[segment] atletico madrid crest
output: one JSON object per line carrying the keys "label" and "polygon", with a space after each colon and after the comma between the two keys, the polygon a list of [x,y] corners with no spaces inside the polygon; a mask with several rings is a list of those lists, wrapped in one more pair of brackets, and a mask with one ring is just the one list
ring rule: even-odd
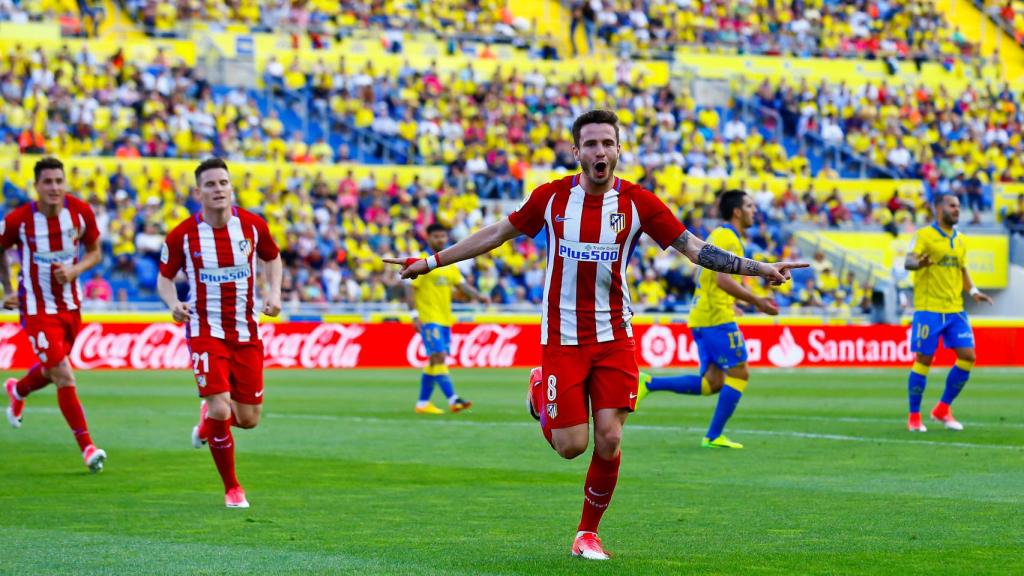
{"label": "atletico madrid crest", "polygon": [[620,232],[624,229],[625,225],[625,214],[620,212],[619,212],[609,214],[609,225],[611,230],[616,234]]}
{"label": "atletico madrid crest", "polygon": [[248,258],[251,253],[251,243],[246,239],[240,241],[238,245],[241,252]]}
{"label": "atletico madrid crest", "polygon": [[549,420],[553,420],[557,418],[558,413],[557,404],[552,402],[549,402],[546,407]]}

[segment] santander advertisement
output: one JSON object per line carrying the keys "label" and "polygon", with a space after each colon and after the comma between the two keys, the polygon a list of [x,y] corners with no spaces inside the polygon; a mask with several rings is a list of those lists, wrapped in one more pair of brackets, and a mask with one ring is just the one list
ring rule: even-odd
{"label": "santander advertisement", "polygon": [[[410,325],[393,323],[373,324],[345,324],[292,322],[261,325],[266,368],[309,369],[420,367],[427,361],[421,338]],[[909,326],[887,325],[829,326],[756,326],[742,326],[751,366],[784,368],[844,366],[905,367],[912,363]],[[190,359],[183,326],[167,323],[86,323],[81,330],[70,354],[71,363],[79,369],[190,369]],[[540,365],[539,324],[461,324],[454,327],[449,364],[456,367],[530,367]],[[697,349],[689,330],[682,324],[634,325],[638,361],[642,366],[665,367],[692,367],[698,363]],[[1001,366],[1024,366],[1024,356],[1013,353],[1024,343],[1024,327],[975,327],[978,365]],[[0,322],[0,369],[25,369],[36,362],[26,336],[17,324]],[[951,364],[954,358],[950,350],[939,350],[937,365]]]}

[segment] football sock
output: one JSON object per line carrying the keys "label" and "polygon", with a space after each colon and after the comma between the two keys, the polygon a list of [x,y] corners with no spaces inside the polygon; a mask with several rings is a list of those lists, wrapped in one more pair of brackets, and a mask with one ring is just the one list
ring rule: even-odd
{"label": "football sock", "polygon": [[581,520],[578,527],[578,531],[592,532],[596,533],[601,519],[611,500],[617,481],[621,458],[621,452],[609,461],[600,457],[595,449],[593,453],[591,463],[586,478],[584,489],[584,500]]}
{"label": "football sock", "polygon": [[49,380],[43,375],[43,367],[39,364],[35,364],[17,383],[15,389],[16,395],[19,399],[23,400],[32,392],[42,388],[49,384]]}
{"label": "football sock", "polygon": [[[210,430],[208,422],[212,420],[208,415],[205,419],[203,419],[199,426],[199,437],[203,439],[208,439],[209,437]],[[232,411],[232,413],[227,420],[230,426],[237,426],[236,420]]]}
{"label": "football sock", "polygon": [[748,381],[737,378],[726,376],[724,385],[720,392],[717,404],[707,434],[707,438],[713,440],[722,435],[725,425],[734,412],[746,388]]}
{"label": "football sock", "polygon": [[679,394],[698,395],[710,395],[710,385],[707,380],[700,375],[678,375],[676,376],[669,376],[653,377],[647,384],[647,388],[651,391],[671,391]]}
{"label": "football sock", "polygon": [[946,405],[946,411],[960,393],[970,377],[970,372],[974,363],[970,361],[962,360],[958,359],[955,364],[948,373],[944,391],[941,398],[941,403]]}
{"label": "football sock", "polygon": [[58,388],[57,393],[58,403],[59,407],[77,442],[82,451],[93,443],[88,431],[85,416],[74,386],[66,386]]}
{"label": "football sock", "polygon": [[441,389],[443,393],[451,405],[458,397],[454,391],[453,385],[449,376],[449,370],[447,365],[436,365],[434,369],[437,384]]}
{"label": "football sock", "polygon": [[223,482],[226,491],[239,486],[235,473],[234,448],[230,424],[229,420],[218,420],[207,418],[208,442],[211,454]]}
{"label": "football sock", "polygon": [[926,387],[930,366],[919,362],[915,362],[912,367],[909,375],[908,386],[909,413],[919,413],[923,395]]}
{"label": "football sock", "polygon": [[436,379],[433,373],[433,366],[429,364],[423,367],[423,372],[421,376],[420,391],[417,407],[423,407],[428,404],[432,395]]}

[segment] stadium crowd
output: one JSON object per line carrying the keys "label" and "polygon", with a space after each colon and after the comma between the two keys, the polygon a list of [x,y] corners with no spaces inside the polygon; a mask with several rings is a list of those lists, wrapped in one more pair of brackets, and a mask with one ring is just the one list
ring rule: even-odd
{"label": "stadium crowd", "polygon": [[678,46],[717,50],[729,50],[750,54],[855,58],[892,58],[919,61],[936,61],[951,69],[959,62],[971,62],[977,59],[976,47],[954,26],[950,26],[931,0],[892,0],[873,2],[846,0],[775,3],[765,0],[726,1],[722,0],[697,0],[682,2],[635,2],[627,0],[573,0],[567,3],[571,12],[570,36],[581,27],[591,48],[599,40],[619,54],[672,52]]}
{"label": "stadium crowd", "polygon": [[[339,129],[349,125],[407,145],[424,164],[444,164],[462,172],[479,189],[493,181],[487,192],[506,197],[518,196],[518,183],[528,169],[568,168],[573,165],[568,129],[573,117],[583,108],[606,107],[620,111],[623,122],[624,165],[640,165],[652,174],[667,164],[680,165],[689,176],[831,176],[843,166],[809,161],[801,137],[809,133],[818,135],[826,147],[844,147],[901,176],[920,178],[937,189],[958,186],[977,196],[973,190],[992,181],[1018,181],[1024,176],[1019,129],[1022,120],[1021,95],[1006,88],[985,93],[969,88],[958,95],[911,85],[863,84],[850,85],[762,84],[753,95],[757,103],[780,112],[784,138],[765,121],[747,120],[736,110],[698,107],[688,91],[643,87],[643,83],[583,76],[555,82],[538,72],[507,70],[483,79],[469,69],[450,75],[406,66],[390,74],[368,65],[355,70],[342,59],[331,66],[320,60],[307,71],[295,61],[286,66],[275,58],[269,61],[265,75],[271,88],[310,94],[313,112]],[[219,90],[160,50],[151,62],[133,62],[118,53],[108,60],[98,60],[85,48],[75,54],[66,48],[54,53],[17,47],[0,59],[3,146],[17,145],[21,151],[74,155],[198,157],[215,153],[233,160],[330,162],[351,160],[350,145],[301,132],[301,123],[284,121],[277,108],[258,101],[260,93]]]}
{"label": "stadium crowd", "polygon": [[[588,108],[612,108],[621,114],[622,167],[634,167],[640,182],[663,197],[689,227],[705,237],[726,177],[753,182],[769,177],[792,178],[784,189],[750,185],[761,215],[747,242],[751,256],[796,259],[798,247],[786,228],[792,222],[839,228],[878,223],[892,232],[924,221],[929,214],[925,195],[896,192],[884,203],[866,192],[852,202],[827,182],[841,176],[841,156],[811,155],[806,136],[815,135],[827,151],[841,148],[867,158],[899,176],[924,180],[927,190],[953,190],[977,212],[987,208],[983,187],[990,182],[1023,181],[1020,92],[931,90],[911,84],[859,83],[814,86],[784,82],[758,86],[748,101],[776,111],[782,123],[741,113],[742,100],[733,108],[700,107],[687,91],[648,86],[642,78],[558,77],[508,68],[486,78],[469,67],[452,75],[405,65],[393,71],[319,60],[308,66],[289,53],[271,58],[262,74],[273,94],[216,87],[162,48],[146,61],[120,53],[99,59],[86,48],[49,51],[18,46],[0,56],[0,158],[38,152],[62,157],[195,158],[218,154],[233,162],[339,163],[353,159],[349,141],[333,137],[352,128],[407,146],[418,163],[444,166],[443,181],[400,183],[397,174],[329,179],[310,171],[258,176],[241,167],[234,171],[239,204],[266,217],[286,259],[285,296],[289,302],[396,302],[402,294],[393,274],[384,274],[379,255],[420,251],[425,227],[436,220],[450,227],[456,240],[508,211],[497,199],[519,199],[529,170],[574,170],[569,130],[573,117]],[[861,4],[811,2],[773,12],[760,2],[742,5],[734,16],[720,2],[663,4],[596,1],[574,6],[605,20],[599,36],[617,43],[646,18],[650,42],[742,44],[743,50],[767,53],[886,56],[949,60],[971,55],[971,47],[936,18],[932,2]],[[85,291],[103,300],[151,294],[161,239],[169,227],[195,210],[188,177],[162,168],[87,172],[70,163],[70,189],[90,202],[99,218],[111,267],[90,278]],[[426,3],[411,12],[387,3],[129,2],[123,6],[156,32],[177,30],[177,22],[243,23],[257,30],[302,25],[325,34],[350,23],[405,29],[413,24],[461,29],[468,23],[508,21],[495,2]],[[466,274],[496,302],[534,304],[542,297],[543,238],[539,243],[520,241],[466,266]],[[688,303],[693,290],[692,266],[684,258],[641,244],[632,282],[641,306],[671,308]],[[847,273],[818,266],[812,275],[776,294],[782,304],[806,308],[858,309],[870,305],[870,288],[832,280]],[[16,21],[75,11],[97,18],[94,3],[0,1],[0,14]],[[4,173],[5,209],[28,196],[30,186],[18,167]],[[315,125],[328,125],[332,134],[306,132],[289,115],[295,105],[307,105]],[[792,179],[815,180],[797,190]],[[693,179],[708,178],[695,189]]]}
{"label": "stadium crowd", "polygon": [[986,12],[993,20],[1014,37],[1017,43],[1024,46],[1024,3],[1019,0],[974,0],[975,5]]}
{"label": "stadium crowd", "polygon": [[187,26],[200,22],[216,27],[241,26],[252,32],[281,32],[309,36],[315,48],[321,48],[356,29],[376,28],[382,31],[387,42],[401,44],[403,31],[420,31],[433,33],[441,37],[455,36],[510,41],[522,36],[528,31],[529,24],[515,19],[504,3],[496,0],[446,0],[413,3],[315,0],[307,1],[277,0],[208,1],[182,0],[163,2],[152,0],[117,0],[128,15],[152,36],[169,38],[187,36]]}

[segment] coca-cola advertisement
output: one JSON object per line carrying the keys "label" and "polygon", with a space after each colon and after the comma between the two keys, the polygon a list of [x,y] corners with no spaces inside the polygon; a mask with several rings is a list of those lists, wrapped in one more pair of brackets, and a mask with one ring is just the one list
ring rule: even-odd
{"label": "coca-cola advertisement", "polygon": [[[427,358],[420,336],[411,325],[394,323],[360,324],[288,322],[264,324],[259,331],[265,350],[265,368],[310,369],[421,367]],[[905,367],[911,365],[910,326],[890,325],[812,326],[754,325],[742,326],[751,366],[784,368],[846,366]],[[85,323],[69,356],[77,369],[190,369],[188,347],[183,326],[170,323]],[[540,364],[540,327],[536,324],[482,324],[459,324],[453,328],[450,363],[454,367],[528,367]],[[639,364],[652,367],[691,367],[697,365],[697,349],[690,332],[683,324],[645,325],[634,325]],[[1024,357],[1013,353],[1024,341],[1024,327],[976,327],[975,331],[978,366],[1024,366]],[[16,323],[0,323],[0,369],[25,369],[37,362],[25,335]],[[939,349],[937,365],[951,364],[954,358],[950,351]]]}

